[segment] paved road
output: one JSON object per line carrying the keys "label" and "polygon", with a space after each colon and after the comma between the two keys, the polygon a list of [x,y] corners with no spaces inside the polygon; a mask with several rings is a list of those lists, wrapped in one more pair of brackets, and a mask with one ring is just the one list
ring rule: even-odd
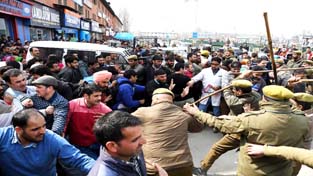
{"label": "paved road", "polygon": [[[222,134],[218,133],[213,133],[211,128],[207,127],[201,132],[199,133],[190,133],[189,136],[189,144],[192,152],[194,164],[197,168],[198,167],[200,166],[200,162],[203,157],[211,146],[222,137]],[[214,164],[208,172],[208,175],[213,176],[235,176],[237,163],[238,152],[235,151],[237,150],[232,150],[221,156]],[[309,168],[306,166],[302,166],[302,168],[298,176],[312,176],[313,174],[313,169]]]}

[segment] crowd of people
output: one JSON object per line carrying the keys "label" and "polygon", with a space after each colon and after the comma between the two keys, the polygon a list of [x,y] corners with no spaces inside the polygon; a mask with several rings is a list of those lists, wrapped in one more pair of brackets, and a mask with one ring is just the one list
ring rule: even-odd
{"label": "crowd of people", "polygon": [[[128,64],[125,69],[116,63],[116,54],[106,53],[91,59],[73,52],[61,58],[53,54],[40,58],[40,48],[29,48],[33,58],[27,62],[23,59],[27,48],[17,42],[13,44],[4,38],[0,58],[7,65],[0,67],[1,84],[0,89],[0,170],[2,175],[97,175],[145,175],[178,176],[205,175],[218,157],[229,150],[240,148],[238,168],[238,175],[295,175],[299,172],[301,165],[299,160],[293,165],[291,156],[282,159],[283,151],[275,157],[261,157],[264,155],[275,156],[271,150],[278,151],[280,147],[274,148],[260,145],[298,147],[310,149],[311,138],[313,91],[311,82],[313,61],[310,48],[304,53],[295,48],[281,48],[275,52],[276,75],[272,70],[272,65],[267,49],[259,53],[250,53],[243,49],[240,55],[236,55],[231,47],[213,51],[210,47],[194,50],[184,57],[169,51],[153,51],[146,47],[137,46],[127,58]],[[205,125],[212,126],[215,132],[223,132],[225,136],[212,146],[202,161],[200,168],[195,168],[188,143],[188,132],[200,132]],[[198,103],[193,103],[200,98],[204,98]],[[15,53],[17,46],[21,48]],[[65,65],[61,64],[64,58]]]}

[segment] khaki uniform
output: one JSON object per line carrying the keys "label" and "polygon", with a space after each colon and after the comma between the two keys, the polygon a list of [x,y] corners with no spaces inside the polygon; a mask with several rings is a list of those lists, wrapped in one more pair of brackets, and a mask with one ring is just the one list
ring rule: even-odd
{"label": "khaki uniform", "polygon": [[264,154],[266,156],[270,156],[282,158],[289,160],[296,161],[301,163],[307,165],[312,168],[313,166],[313,151],[308,150],[300,148],[291,147],[281,146],[276,147],[268,146],[263,146],[265,147]]}
{"label": "khaki uniform", "polygon": [[290,68],[298,68],[302,65],[303,61],[302,59],[299,60],[295,62],[294,59],[292,59],[287,62],[287,67]]}
{"label": "khaki uniform", "polygon": [[[216,159],[217,159],[223,154],[230,150],[232,150],[240,146],[240,135],[238,134],[227,134],[217,142],[214,144],[205,157],[201,162],[201,168],[206,171],[212,166]],[[227,104],[230,108],[230,112],[229,115],[238,115],[244,112],[243,106],[248,103],[251,109],[252,110],[259,110],[259,102],[261,99],[261,97],[257,92],[253,91],[250,93],[244,94],[239,97],[235,96],[232,91],[231,89],[226,89],[224,92],[224,96]]]}
{"label": "khaki uniform", "polygon": [[[156,104],[150,107],[144,107],[140,108],[132,114],[140,119],[143,123],[143,136],[146,138],[147,142],[143,147],[145,159],[151,162],[156,161],[162,167],[172,175],[191,176],[193,163],[191,154],[188,143],[188,131],[193,132],[198,132],[202,130],[203,124],[202,124],[188,114],[183,112],[181,108],[168,102],[161,102],[163,103]],[[148,161],[146,164],[148,174],[155,174],[155,168]],[[184,174],[180,174],[180,170],[184,170]]]}
{"label": "khaki uniform", "polygon": [[259,110],[259,102],[261,99],[261,98],[260,94],[254,91],[251,92],[237,97],[237,96],[234,95],[231,89],[228,89],[224,91],[224,97],[226,102],[230,109],[230,111],[229,115],[238,115],[244,112],[243,106],[248,104],[253,112],[254,109],[255,110]]}
{"label": "khaki uniform", "polygon": [[278,158],[266,157],[254,159],[247,155],[247,143],[261,144],[265,144],[277,146],[281,145],[299,147],[303,147],[303,143],[306,139],[309,129],[308,124],[308,120],[302,112],[292,112],[288,102],[282,102],[278,103],[274,102],[261,102],[261,110],[242,114],[238,116],[224,116],[229,118],[224,118],[214,117],[211,115],[200,111],[195,114],[197,118],[210,126],[217,127],[221,132],[230,133],[241,134],[240,145],[240,150],[238,168],[238,176],[261,176],[265,175],[276,176],[290,176],[292,173],[292,162]]}

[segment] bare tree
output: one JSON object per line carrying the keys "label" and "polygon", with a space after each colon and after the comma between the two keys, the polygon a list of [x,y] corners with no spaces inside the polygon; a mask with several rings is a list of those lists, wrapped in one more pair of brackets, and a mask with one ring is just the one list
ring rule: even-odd
{"label": "bare tree", "polygon": [[129,14],[126,8],[125,8],[121,10],[120,11],[119,15],[121,22],[122,20],[123,25],[122,27],[122,31],[129,32],[130,26],[130,19]]}

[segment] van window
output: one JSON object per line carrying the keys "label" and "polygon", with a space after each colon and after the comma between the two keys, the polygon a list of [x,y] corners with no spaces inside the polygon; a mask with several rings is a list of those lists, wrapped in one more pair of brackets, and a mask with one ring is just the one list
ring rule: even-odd
{"label": "van window", "polygon": [[62,48],[51,48],[35,47],[39,49],[40,53],[40,58],[44,60],[45,61],[46,61],[48,56],[51,54],[55,54],[57,57],[58,58],[62,58],[63,56],[64,51],[63,50]]}
{"label": "van window", "polygon": [[[116,55],[116,63],[121,64],[122,68],[128,64],[126,63],[128,63],[126,59],[130,54],[128,51],[123,48],[114,48],[103,45],[87,43],[71,42],[48,41],[37,41],[30,44],[30,48],[35,47],[39,48],[40,52],[40,57],[45,60],[49,54],[55,54],[58,58],[62,58],[63,60],[64,55],[68,54],[77,53],[79,58],[83,60],[88,62],[88,60],[94,60],[96,56],[105,53],[115,53]],[[28,49],[28,52],[26,57],[26,61],[28,61],[33,58]]]}
{"label": "van window", "polygon": [[96,53],[92,51],[82,51],[72,50],[68,50],[67,53],[70,54],[77,53],[78,55],[79,60],[85,60],[83,61],[88,62],[90,60],[95,60],[96,56]]}

